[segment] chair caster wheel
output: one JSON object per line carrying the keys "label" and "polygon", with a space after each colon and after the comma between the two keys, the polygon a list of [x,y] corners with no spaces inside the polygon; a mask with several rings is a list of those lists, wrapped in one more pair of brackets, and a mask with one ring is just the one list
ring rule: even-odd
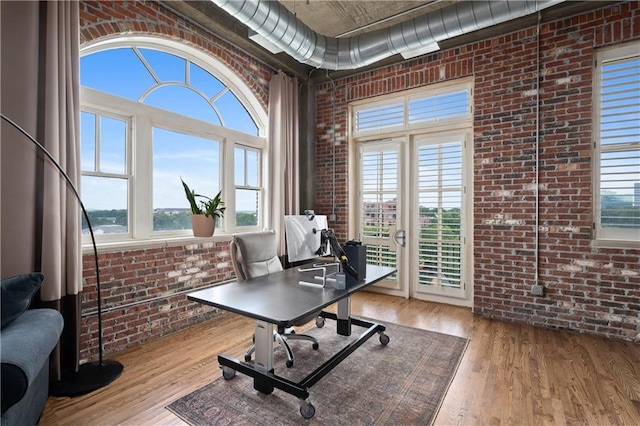
{"label": "chair caster wheel", "polygon": [[316,324],[317,328],[322,328],[325,324],[325,318],[323,317],[320,316],[316,317]]}
{"label": "chair caster wheel", "polygon": [[233,378],[236,374],[236,371],[230,368],[225,366],[221,366],[222,371],[222,375],[225,380],[229,380]]}
{"label": "chair caster wheel", "polygon": [[287,368],[291,368],[294,364],[294,361],[292,360],[287,360],[286,362],[286,366]]}
{"label": "chair caster wheel", "polygon": [[315,409],[314,405],[310,402],[305,401],[301,403],[300,410],[300,414],[301,414],[303,418],[308,419],[312,418],[315,414]]}
{"label": "chair caster wheel", "polygon": [[386,346],[390,341],[390,339],[387,335],[382,332],[380,332],[379,335],[379,339],[381,344]]}
{"label": "chair caster wheel", "polygon": [[319,343],[313,343],[312,346],[313,349],[316,350],[319,348]]}
{"label": "chair caster wheel", "polygon": [[248,354],[244,356],[244,360],[247,362],[250,362],[251,360],[251,355],[248,355]]}

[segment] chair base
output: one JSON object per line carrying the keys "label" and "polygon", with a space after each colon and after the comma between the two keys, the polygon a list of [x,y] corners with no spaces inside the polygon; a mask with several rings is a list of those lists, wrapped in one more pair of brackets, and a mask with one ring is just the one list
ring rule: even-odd
{"label": "chair base", "polygon": [[[316,351],[319,347],[319,342],[315,337],[303,334],[298,334],[294,332],[285,333],[275,332],[274,330],[274,341],[277,341],[279,345],[283,347],[287,356],[286,367],[291,368],[294,363],[294,357],[293,352],[287,342],[289,340],[303,340],[312,342],[312,348]],[[247,351],[245,355],[245,361],[249,362],[250,361],[255,350],[255,345],[252,345]]]}

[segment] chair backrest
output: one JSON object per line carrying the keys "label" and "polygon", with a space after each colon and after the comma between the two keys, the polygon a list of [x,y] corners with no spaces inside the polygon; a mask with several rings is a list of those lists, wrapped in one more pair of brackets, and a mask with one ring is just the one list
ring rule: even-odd
{"label": "chair backrest", "polygon": [[246,233],[234,235],[230,245],[230,253],[235,272],[238,280],[244,280],[279,271],[283,269],[282,265],[277,255],[277,246],[276,235],[274,231],[262,231],[260,232]]}

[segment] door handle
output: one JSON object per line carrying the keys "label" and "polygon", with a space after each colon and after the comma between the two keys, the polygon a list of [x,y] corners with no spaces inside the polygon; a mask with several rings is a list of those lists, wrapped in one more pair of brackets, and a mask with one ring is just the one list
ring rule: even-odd
{"label": "door handle", "polygon": [[396,230],[393,234],[392,238],[394,242],[402,247],[406,247],[406,234],[405,230]]}

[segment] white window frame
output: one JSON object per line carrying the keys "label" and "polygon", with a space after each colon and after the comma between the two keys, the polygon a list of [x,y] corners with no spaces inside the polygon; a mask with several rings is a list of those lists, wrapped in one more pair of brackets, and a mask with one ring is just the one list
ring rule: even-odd
{"label": "white window frame", "polygon": [[[464,82],[447,82],[434,85],[430,87],[407,90],[399,94],[384,96],[378,100],[357,101],[350,104],[350,112],[349,116],[351,121],[350,132],[352,138],[382,137],[407,132],[417,131],[438,126],[454,126],[460,123],[465,123],[473,120],[473,81]],[[462,91],[467,91],[469,103],[466,114],[433,120],[410,123],[409,119],[410,115],[409,104],[414,101]],[[362,111],[396,104],[402,104],[403,110],[403,123],[392,126],[384,126],[358,131],[356,120],[357,114]]]}
{"label": "white window frame", "polygon": [[640,149],[640,143],[617,144],[613,146],[602,146],[600,139],[601,130],[600,125],[601,108],[600,99],[600,89],[602,81],[602,76],[601,72],[603,63],[618,60],[635,57],[640,57],[640,43],[635,42],[624,46],[603,50],[597,53],[594,65],[594,72],[593,101],[594,105],[593,126],[593,214],[594,244],[598,246],[625,247],[640,247],[640,230],[636,232],[627,229],[603,228],[601,224],[601,207],[600,203],[601,197],[600,189],[601,167],[601,153],[612,152],[627,149]]}
{"label": "white window frame", "polygon": [[[266,153],[262,150],[248,143],[235,143],[232,151],[235,161],[235,149],[242,149],[245,153],[245,159],[244,163],[245,169],[245,180],[244,178],[245,185],[239,185],[235,183],[235,175],[232,181],[235,190],[252,190],[258,192],[258,225],[253,227],[249,226],[234,226],[237,231],[246,231],[255,230],[255,228],[259,228],[264,221],[264,209],[263,207],[265,203],[264,179],[263,168],[262,166],[264,162],[263,157]],[[246,180],[246,155],[247,151],[252,151],[257,152],[258,158],[258,179],[257,186],[246,185],[247,178]],[[234,205],[234,211],[237,210]],[[235,204],[235,196],[233,201]]]}
{"label": "white window frame", "polygon": [[[128,202],[129,230],[128,234],[95,235],[98,247],[143,246],[164,245],[169,240],[188,240],[194,238],[191,230],[153,231],[153,201],[152,197],[153,179],[152,161],[153,149],[153,127],[160,128],[220,141],[221,158],[220,182],[226,209],[221,225],[212,238],[225,238],[236,231],[235,218],[234,147],[239,146],[258,150],[260,154],[261,209],[257,226],[238,228],[244,232],[259,230],[269,226],[267,199],[268,156],[266,152],[268,147],[266,138],[268,118],[266,112],[250,89],[233,71],[217,60],[192,47],[175,41],[145,36],[133,36],[101,41],[82,48],[81,56],[112,48],[137,46],[156,49],[185,58],[211,73],[230,89],[247,110],[258,128],[257,136],[222,127],[134,101],[81,86],[80,109],[84,111],[127,119],[130,125],[126,153],[130,176]],[[83,236],[83,246],[89,247],[90,236]]]}
{"label": "white window frame", "polygon": [[[132,162],[132,132],[133,128],[132,123],[132,117],[129,115],[123,115],[121,111],[116,111],[112,109],[94,108],[88,106],[85,108],[81,108],[82,112],[93,114],[98,117],[106,117],[124,121],[126,123],[125,170],[122,174],[107,173],[99,171],[91,171],[81,170],[81,176],[85,177],[123,178],[127,178],[127,232],[116,234],[95,234],[96,240],[111,242],[124,239],[131,239],[133,236],[132,225],[132,194],[134,178],[132,171],[133,167]],[[82,234],[83,243],[88,243],[91,236]],[[95,150],[94,157],[99,156],[99,145],[96,145]],[[96,129],[96,142],[98,139],[99,130]]]}

